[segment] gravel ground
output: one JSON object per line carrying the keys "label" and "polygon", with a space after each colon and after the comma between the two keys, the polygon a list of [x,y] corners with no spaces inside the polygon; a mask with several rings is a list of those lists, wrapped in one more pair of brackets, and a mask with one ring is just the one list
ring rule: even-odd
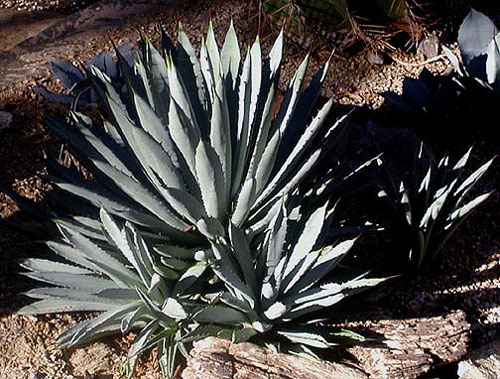
{"label": "gravel ground", "polygon": [[[464,309],[472,326],[472,346],[478,346],[500,335],[500,242],[497,237],[499,206],[498,191],[464,223],[443,251],[443,259],[421,275],[396,281],[384,289],[389,295],[384,299],[383,306],[395,315],[406,316],[425,315],[441,310]],[[83,316],[77,315],[61,315],[34,317],[16,316],[14,311],[29,301],[19,293],[33,286],[33,283],[17,275],[16,259],[29,254],[33,249],[22,236],[5,229],[0,229],[0,314],[0,378],[112,378],[122,378],[120,368],[133,335],[98,342],[74,351],[60,352],[53,347],[53,337]],[[44,200],[43,192],[48,189],[39,178],[44,172],[43,151],[59,151],[60,144],[42,125],[42,113],[57,112],[59,107],[47,104],[32,89],[34,85],[42,83],[52,90],[61,89],[60,85],[46,72],[0,89],[0,110],[13,114],[14,120],[10,128],[0,132],[0,183],[9,186],[22,195],[40,202]],[[424,66],[435,73],[441,73],[449,68],[448,62],[440,58],[426,65],[422,56],[396,51],[386,57],[387,63],[381,66],[370,63],[370,52],[364,52],[352,57],[334,56],[323,94],[336,98],[339,107],[365,106],[371,109],[379,108],[384,103],[380,93],[389,90],[400,91],[404,76],[416,77]],[[138,19],[130,19],[127,24],[108,33],[117,44],[131,38],[136,39],[140,32],[152,36],[154,41],[158,41],[157,23],[161,22],[172,36],[179,20],[183,22],[190,36],[195,37],[198,45],[207,27],[209,16],[215,22],[220,42],[232,17],[242,43],[251,43],[258,30],[259,20],[254,10],[246,7],[247,2],[218,0],[189,7],[179,2],[159,13]],[[108,35],[103,34],[76,49],[67,49],[67,59],[84,61],[100,51],[112,49]],[[287,82],[306,53],[289,41],[286,48],[283,72],[283,83]],[[475,167],[499,152],[495,141],[483,141],[476,144],[475,152],[471,159],[471,167]],[[22,217],[14,203],[0,192],[0,216],[7,220]],[[480,190],[499,189],[498,160],[482,182]],[[138,378],[157,378],[158,374],[154,359],[145,359],[139,367]],[[319,45],[312,53],[310,76],[331,52]],[[264,52],[268,50],[275,34],[262,25]],[[458,151],[465,151],[467,144],[452,147]],[[22,2],[4,1],[0,5],[17,4]],[[29,2],[49,5],[55,1]]]}
{"label": "gravel ground", "polygon": [[36,12],[43,11],[72,12],[83,8],[94,2],[98,0],[84,0],[80,1],[68,0],[2,0],[0,3],[0,8],[15,9],[21,11],[34,11]]}

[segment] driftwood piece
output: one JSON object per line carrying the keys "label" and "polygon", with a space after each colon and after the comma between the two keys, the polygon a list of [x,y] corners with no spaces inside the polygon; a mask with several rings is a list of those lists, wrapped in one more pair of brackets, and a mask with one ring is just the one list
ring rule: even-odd
{"label": "driftwood piece", "polygon": [[415,378],[427,372],[433,367],[457,361],[465,355],[467,348],[469,325],[465,318],[465,312],[458,310],[446,315],[426,318],[395,320],[382,320],[374,322],[367,326],[368,332],[375,332],[385,342],[381,343],[363,346],[356,346],[348,350],[357,360],[363,371],[376,378]]}
{"label": "driftwood piece", "polygon": [[356,368],[337,363],[317,362],[305,358],[279,353],[275,353],[256,345],[249,343],[233,344],[227,341],[211,337],[195,343],[190,353],[186,368],[181,375],[183,379],[227,379],[231,378],[238,379],[323,379],[327,378],[344,379],[356,379],[367,378],[366,374]]}
{"label": "driftwood piece", "polygon": [[333,378],[337,379],[378,378],[415,378],[429,371],[432,367],[457,361],[466,354],[469,327],[464,312],[459,310],[443,316],[399,320],[389,319],[365,323],[365,335],[374,337],[374,343],[347,349],[358,362],[358,366],[327,362],[316,362],[296,356],[276,353],[250,343],[233,344],[227,341],[214,338],[209,338],[195,343],[182,375],[183,379],[230,379],[289,379],[293,378],[310,379],[318,379]]}

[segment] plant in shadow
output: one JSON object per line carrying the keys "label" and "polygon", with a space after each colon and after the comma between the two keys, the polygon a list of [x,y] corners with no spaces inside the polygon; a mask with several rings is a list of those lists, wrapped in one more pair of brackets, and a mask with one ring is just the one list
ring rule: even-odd
{"label": "plant in shadow", "polygon": [[492,164],[493,158],[464,179],[460,179],[469,158],[472,148],[453,165],[446,154],[437,165],[432,163],[425,157],[423,143],[419,149],[415,151],[413,166],[408,175],[403,178],[388,169],[386,165],[382,164],[381,177],[378,184],[380,188],[378,196],[385,200],[393,232],[396,237],[409,251],[407,258],[409,265],[414,268],[419,268],[423,265],[435,259],[442,247],[468,215],[479,205],[488,198],[491,192],[480,195],[467,201],[466,195]]}
{"label": "plant in shadow", "polygon": [[[126,91],[125,85],[119,65],[115,62],[111,56],[105,53],[100,53],[86,62],[85,69],[80,69],[76,66],[68,61],[62,60],[51,61],[50,66],[51,72],[66,89],[69,94],[57,93],[52,93],[42,86],[37,86],[33,89],[42,95],[47,101],[71,106],[72,110],[78,107],[97,106],[98,100],[98,96],[92,87],[91,82],[86,73],[93,65],[103,72],[112,80],[115,87],[118,92],[122,92]],[[130,65],[133,65],[135,53],[131,43],[126,43],[121,45],[117,48]]]}
{"label": "plant in shadow", "polygon": [[446,46],[442,47],[450,60],[457,73],[456,81],[464,88],[469,88],[473,89],[478,84],[482,87],[492,91],[500,92],[500,33],[490,18],[472,8],[459,29],[458,42],[462,59],[462,64],[459,60]]}

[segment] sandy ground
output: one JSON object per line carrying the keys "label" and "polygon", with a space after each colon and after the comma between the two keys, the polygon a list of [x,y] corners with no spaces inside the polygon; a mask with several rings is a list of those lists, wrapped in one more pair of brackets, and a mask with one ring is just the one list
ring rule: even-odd
{"label": "sandy ground", "polygon": [[[441,310],[464,309],[472,326],[471,346],[478,346],[500,335],[500,242],[498,238],[498,192],[464,224],[443,251],[443,258],[436,266],[417,277],[402,279],[384,289],[389,294],[379,306],[389,308],[395,314],[404,316],[423,315]],[[14,311],[29,301],[19,293],[35,285],[17,274],[16,259],[30,254],[37,249],[26,242],[24,237],[5,228],[0,230],[0,351],[0,378],[123,378],[121,366],[125,358],[127,347],[133,336],[118,337],[95,343],[77,350],[61,352],[54,347],[53,340],[57,333],[83,316],[75,315],[61,315],[30,317],[17,316]],[[58,151],[60,144],[47,133],[42,123],[42,112],[58,111],[56,107],[45,103],[32,89],[34,85],[42,83],[52,89],[61,89],[45,68],[42,73],[0,89],[0,109],[14,114],[14,122],[8,130],[0,131],[0,181],[22,195],[40,201],[44,199],[43,192],[46,188],[39,178],[44,171],[43,151],[51,150]],[[375,65],[369,62],[367,52],[351,57],[334,56],[323,94],[334,97],[341,106],[366,106],[377,109],[384,101],[379,94],[389,89],[400,91],[404,75],[416,76],[424,66],[436,73],[443,73],[449,66],[447,60],[439,58],[429,64],[422,64],[424,57],[396,51],[390,53],[385,65]],[[152,36],[154,41],[158,40],[157,24],[160,20],[173,37],[178,20],[183,22],[188,33],[199,43],[207,27],[207,20],[212,17],[220,42],[232,18],[241,41],[248,45],[255,37],[259,23],[255,11],[247,7],[245,1],[233,2],[218,0],[199,6],[188,7],[180,2],[153,15],[139,19],[130,19],[128,24],[109,32],[111,37],[117,44],[130,38],[136,39],[140,32]],[[66,59],[84,61],[100,51],[112,49],[108,36],[104,34],[90,40],[85,46],[77,46],[67,51]],[[282,72],[286,83],[306,53],[288,41],[285,56],[285,65]],[[499,151],[493,142],[477,142],[471,165],[475,167]],[[0,216],[7,220],[22,217],[11,200],[0,193]],[[157,378],[158,374],[154,359],[145,359],[139,367],[137,378]],[[498,189],[498,162],[483,179],[482,189]],[[325,48],[313,52],[310,73],[330,54]],[[264,31],[264,52],[277,32]],[[457,150],[465,151],[466,146],[457,146]]]}

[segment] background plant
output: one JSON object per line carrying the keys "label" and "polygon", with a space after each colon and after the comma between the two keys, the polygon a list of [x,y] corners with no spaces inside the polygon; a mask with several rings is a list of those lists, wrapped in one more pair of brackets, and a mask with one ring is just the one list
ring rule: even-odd
{"label": "background plant", "polygon": [[434,260],[441,249],[458,227],[473,210],[489,197],[491,192],[482,194],[468,201],[466,196],[472,188],[492,164],[493,158],[464,179],[460,179],[469,158],[472,148],[453,165],[446,154],[437,165],[430,162],[424,155],[423,143],[415,154],[414,165],[405,178],[397,177],[388,169],[387,165],[382,165],[382,177],[378,196],[385,199],[392,215],[391,223],[394,234],[401,243],[409,249],[408,260],[411,267],[420,268],[424,263]]}
{"label": "background plant", "polygon": [[[86,74],[91,66],[95,66],[105,73],[114,83],[116,90],[120,92],[126,90],[125,83],[122,81],[120,68],[110,55],[105,53],[101,53],[88,60],[84,69],[80,69],[70,62],[63,60],[58,60],[50,62],[50,68],[52,73],[66,89],[68,93],[52,93],[42,86],[36,86],[34,89],[42,95],[47,101],[61,104],[70,105],[73,110],[80,106],[87,106],[91,105],[96,106],[98,101],[98,96],[92,88],[90,81]],[[131,43],[126,43],[118,46],[118,50],[130,65],[133,65],[135,53]]]}
{"label": "background plant", "polygon": [[464,88],[470,87],[478,84],[487,89],[498,92],[500,89],[500,33],[491,19],[482,13],[477,11],[472,8],[464,20],[460,27],[458,35],[458,43],[461,54],[462,62],[444,45],[443,48],[450,61],[458,74],[456,80]]}

